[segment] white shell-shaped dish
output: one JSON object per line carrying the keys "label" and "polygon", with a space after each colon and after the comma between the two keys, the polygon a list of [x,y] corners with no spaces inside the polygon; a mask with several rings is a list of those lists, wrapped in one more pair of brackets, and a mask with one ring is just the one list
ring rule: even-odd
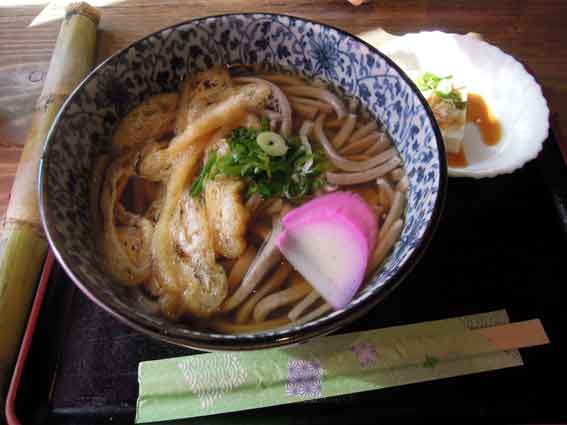
{"label": "white shell-shaped dish", "polygon": [[538,155],[549,130],[549,110],[540,86],[519,62],[495,46],[470,36],[445,33],[436,31],[413,33],[398,37],[384,36],[383,32],[375,34],[368,33],[361,36],[373,44],[392,59],[407,73],[428,71],[440,75],[450,74],[467,85],[468,91],[482,96],[495,116],[500,121],[502,129],[502,138],[496,146],[489,146],[483,143],[477,126],[468,122],[465,131],[464,145],[465,155],[469,165],[461,168],[449,167],[449,175],[479,178],[513,172]]}

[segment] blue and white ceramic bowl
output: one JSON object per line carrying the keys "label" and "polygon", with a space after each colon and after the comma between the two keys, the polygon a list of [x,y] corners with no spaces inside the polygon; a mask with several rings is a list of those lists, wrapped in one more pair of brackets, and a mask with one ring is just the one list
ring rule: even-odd
{"label": "blue and white ceramic bowl", "polygon": [[[446,190],[446,167],[442,139],[428,106],[408,77],[390,60],[374,48],[346,32],[315,22],[284,15],[260,14],[232,14],[197,19],[166,28],[132,44],[96,68],[79,86],[68,99],[50,131],[40,166],[40,206],[44,228],[56,257],[77,286],[97,304],[132,327],[163,340],[200,349],[242,350],[288,345],[331,332],[359,318],[384,298],[410,271],[424,252],[438,222]],[[201,332],[148,313],[128,295],[124,288],[112,281],[97,264],[97,254],[89,225],[88,184],[93,159],[109,144],[116,125],[126,113],[148,96],[177,89],[184,76],[215,64],[238,64],[259,64],[270,70],[291,71],[312,79],[325,80],[348,94],[358,96],[369,110],[384,123],[403,159],[410,180],[409,197],[402,236],[384,267],[348,306],[309,323],[284,330],[234,336]]]}

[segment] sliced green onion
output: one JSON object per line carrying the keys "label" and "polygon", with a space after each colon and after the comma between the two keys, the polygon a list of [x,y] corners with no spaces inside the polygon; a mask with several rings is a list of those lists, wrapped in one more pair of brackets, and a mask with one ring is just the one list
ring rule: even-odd
{"label": "sliced green onion", "polygon": [[268,131],[258,133],[256,140],[261,149],[271,156],[282,156],[286,154],[288,147],[283,137],[276,133]]}
{"label": "sliced green onion", "polygon": [[207,179],[213,167],[217,160],[216,152],[211,152],[208,157],[207,161],[200,174],[197,178],[192,185],[190,189],[190,195],[193,197],[197,197],[202,193],[206,179]]}
{"label": "sliced green onion", "polygon": [[453,89],[453,87],[450,79],[442,79],[438,84],[436,88],[436,89],[441,95],[445,95],[446,96],[450,94]]}

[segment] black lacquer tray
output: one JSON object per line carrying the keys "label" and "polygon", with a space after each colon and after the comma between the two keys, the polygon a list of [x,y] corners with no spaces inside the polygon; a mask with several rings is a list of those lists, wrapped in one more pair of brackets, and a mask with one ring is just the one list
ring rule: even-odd
{"label": "black lacquer tray", "polygon": [[[398,422],[416,421],[428,416],[459,418],[459,422],[549,423],[567,421],[562,385],[567,377],[566,310],[564,303],[567,217],[567,171],[555,135],[551,134],[538,158],[512,174],[482,180],[450,179],[447,201],[439,229],[425,255],[414,271],[386,300],[344,332],[460,316],[506,308],[512,321],[540,318],[552,344],[522,351],[525,366],[454,378],[277,407],[171,422],[191,424],[327,424],[377,423],[385,417]],[[155,341],[126,327],[87,299],[70,281],[57,264],[53,269],[16,396],[14,413],[23,424],[62,424],[133,423],[137,393],[137,369],[139,361],[191,354],[192,351]]]}

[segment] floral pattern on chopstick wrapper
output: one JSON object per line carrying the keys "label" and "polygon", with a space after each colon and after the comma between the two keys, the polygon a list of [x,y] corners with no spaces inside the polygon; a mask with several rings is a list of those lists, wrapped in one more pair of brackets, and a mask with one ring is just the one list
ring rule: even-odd
{"label": "floral pattern on chopstick wrapper", "polygon": [[[176,90],[185,76],[216,64],[257,64],[269,70],[296,73],[346,95],[359,97],[364,106],[383,123],[404,161],[406,171],[410,181],[404,227],[399,241],[383,267],[356,296],[348,307],[366,304],[404,265],[420,244],[434,214],[435,207],[440,201],[439,187],[444,185],[444,164],[441,160],[442,142],[437,135],[424,100],[412,90],[412,86],[391,62],[364,43],[342,31],[313,22],[282,15],[258,14],[234,14],[192,20],[157,32],[133,44],[98,67],[75,91],[63,108],[48,138],[41,166],[42,209],[49,238],[59,258],[85,292],[110,311],[117,312],[131,322],[150,327],[158,333],[167,334],[170,339],[184,340],[189,335],[198,339],[211,337],[141,311],[129,297],[125,288],[112,283],[97,262],[89,218],[88,181],[95,157],[109,148],[113,131],[122,118],[143,99],[162,92]],[[254,335],[216,335],[216,340],[254,340]],[[340,310],[300,327],[314,327],[341,314]],[[286,336],[298,331],[299,326],[284,330],[266,331],[266,335]]]}
{"label": "floral pattern on chopstick wrapper", "polygon": [[322,391],[321,393],[323,370],[319,361],[299,360],[288,360],[288,371],[287,382],[285,388],[287,396],[321,397]]}
{"label": "floral pattern on chopstick wrapper", "polygon": [[377,361],[378,355],[375,346],[371,344],[366,342],[362,342],[352,346],[351,351],[353,352],[359,363],[363,367],[367,367]]}
{"label": "floral pattern on chopstick wrapper", "polygon": [[213,358],[207,358],[204,356],[192,356],[179,362],[178,366],[182,373],[185,381],[192,393],[198,397],[202,408],[206,409],[211,407],[225,394],[236,389],[247,382],[248,376],[247,368],[243,366],[237,356],[233,354],[223,354]]}

